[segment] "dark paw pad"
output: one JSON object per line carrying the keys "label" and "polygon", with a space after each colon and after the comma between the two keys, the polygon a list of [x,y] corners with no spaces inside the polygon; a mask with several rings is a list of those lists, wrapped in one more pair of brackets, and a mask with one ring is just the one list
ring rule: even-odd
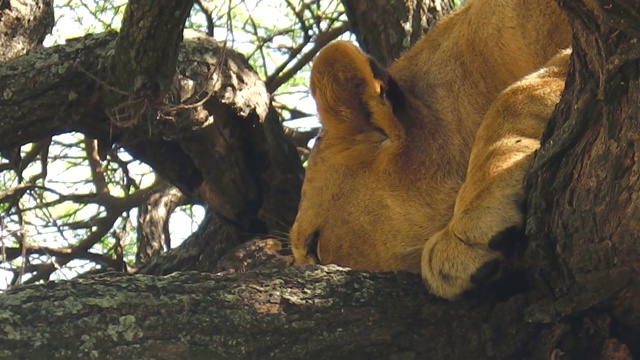
{"label": "dark paw pad", "polygon": [[494,250],[499,251],[507,256],[513,253],[517,243],[524,238],[524,228],[516,226],[512,226],[502,230],[493,236],[488,245],[490,249]]}
{"label": "dark paw pad", "polygon": [[501,265],[499,259],[494,259],[484,264],[477,269],[470,279],[473,284],[478,285],[483,284],[488,282],[492,279],[499,273]]}

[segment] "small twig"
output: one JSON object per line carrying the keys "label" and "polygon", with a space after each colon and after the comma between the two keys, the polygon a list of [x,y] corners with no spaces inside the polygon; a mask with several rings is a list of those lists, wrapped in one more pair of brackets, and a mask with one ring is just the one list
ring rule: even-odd
{"label": "small twig", "polygon": [[297,62],[294,63],[288,70],[272,74],[265,82],[268,92],[271,94],[290,79],[302,68],[310,62],[313,58],[324,46],[344,33],[349,29],[349,24],[345,23],[337,27],[317,35],[313,46],[310,50],[302,55]]}
{"label": "small twig", "polygon": [[133,96],[134,94],[121,90],[110,85],[104,81],[98,78],[84,69],[84,68],[79,65],[76,64],[76,66],[80,72],[84,73],[86,75],[95,81],[100,85],[106,88],[107,89],[125,96]]}

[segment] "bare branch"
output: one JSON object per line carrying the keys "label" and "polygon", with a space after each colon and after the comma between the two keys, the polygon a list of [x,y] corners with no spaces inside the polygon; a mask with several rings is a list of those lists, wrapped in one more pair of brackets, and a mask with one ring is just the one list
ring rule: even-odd
{"label": "bare branch", "polygon": [[[276,90],[290,79],[302,68],[309,63],[322,48],[330,42],[349,30],[349,24],[344,24],[318,35],[315,40],[312,48],[301,56],[298,60],[285,71],[275,72],[266,80],[267,92],[272,93],[276,91]],[[280,70],[284,70],[284,66],[283,68]]]}
{"label": "bare branch", "polygon": [[285,135],[289,137],[292,141],[295,146],[300,147],[307,148],[309,141],[317,136],[321,128],[315,128],[308,131],[300,131],[300,130],[287,127],[284,127]]}
{"label": "bare branch", "polygon": [[207,24],[207,30],[206,32],[208,36],[213,37],[214,35],[214,27],[215,23],[213,19],[212,12],[201,0],[196,0],[195,2],[201,10],[201,11],[205,17]]}
{"label": "bare branch", "polygon": [[[93,253],[89,251],[81,251],[76,248],[53,248],[34,245],[28,245],[24,252],[27,256],[32,255],[44,255],[67,260],[78,259],[83,259],[92,261],[107,268],[116,269],[119,267],[115,257],[107,255]],[[10,261],[16,259],[23,254],[23,248],[8,247],[4,250],[7,257],[1,262]]]}
{"label": "bare branch", "polygon": [[91,170],[92,178],[97,194],[106,194],[109,192],[107,184],[98,152],[98,140],[85,137],[84,144],[88,162]]}

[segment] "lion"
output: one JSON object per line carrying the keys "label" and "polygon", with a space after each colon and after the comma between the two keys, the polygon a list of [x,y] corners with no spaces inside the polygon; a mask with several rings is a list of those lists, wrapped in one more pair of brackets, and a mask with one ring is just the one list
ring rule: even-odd
{"label": "lion", "polygon": [[570,49],[571,32],[565,17],[553,0],[469,0],[466,5],[443,20],[387,69],[383,69],[351,43],[338,41],[326,46],[315,59],[312,67],[310,89],[316,103],[322,129],[311,154],[302,190],[300,208],[289,236],[295,264],[338,264],[362,270],[387,271],[409,271],[421,274],[431,293],[447,299],[452,299],[499,276],[505,260],[504,250],[512,246],[524,226],[524,201],[523,178],[533,152],[538,148],[542,131],[563,91]]}

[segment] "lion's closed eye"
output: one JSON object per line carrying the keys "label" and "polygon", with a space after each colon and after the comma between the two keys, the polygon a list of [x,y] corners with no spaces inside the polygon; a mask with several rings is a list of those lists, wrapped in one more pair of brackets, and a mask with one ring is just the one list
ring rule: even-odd
{"label": "lion's closed eye", "polygon": [[[310,86],[322,128],[310,156],[302,189],[300,206],[292,230],[291,242],[296,264],[335,264],[360,270],[420,272],[434,294],[451,299],[469,289],[493,280],[504,257],[500,250],[491,248],[491,239],[509,227],[522,228],[523,216],[520,205],[523,198],[522,178],[531,154],[539,145],[539,136],[559,97],[564,78],[560,65],[568,64],[568,59],[544,66],[552,56],[571,43],[571,31],[562,13],[553,0],[509,1],[469,0],[466,10],[456,12],[422,39],[410,50],[385,69],[348,41],[336,41],[326,46],[315,59],[311,71]],[[503,240],[513,244],[514,238],[510,236]]]}

